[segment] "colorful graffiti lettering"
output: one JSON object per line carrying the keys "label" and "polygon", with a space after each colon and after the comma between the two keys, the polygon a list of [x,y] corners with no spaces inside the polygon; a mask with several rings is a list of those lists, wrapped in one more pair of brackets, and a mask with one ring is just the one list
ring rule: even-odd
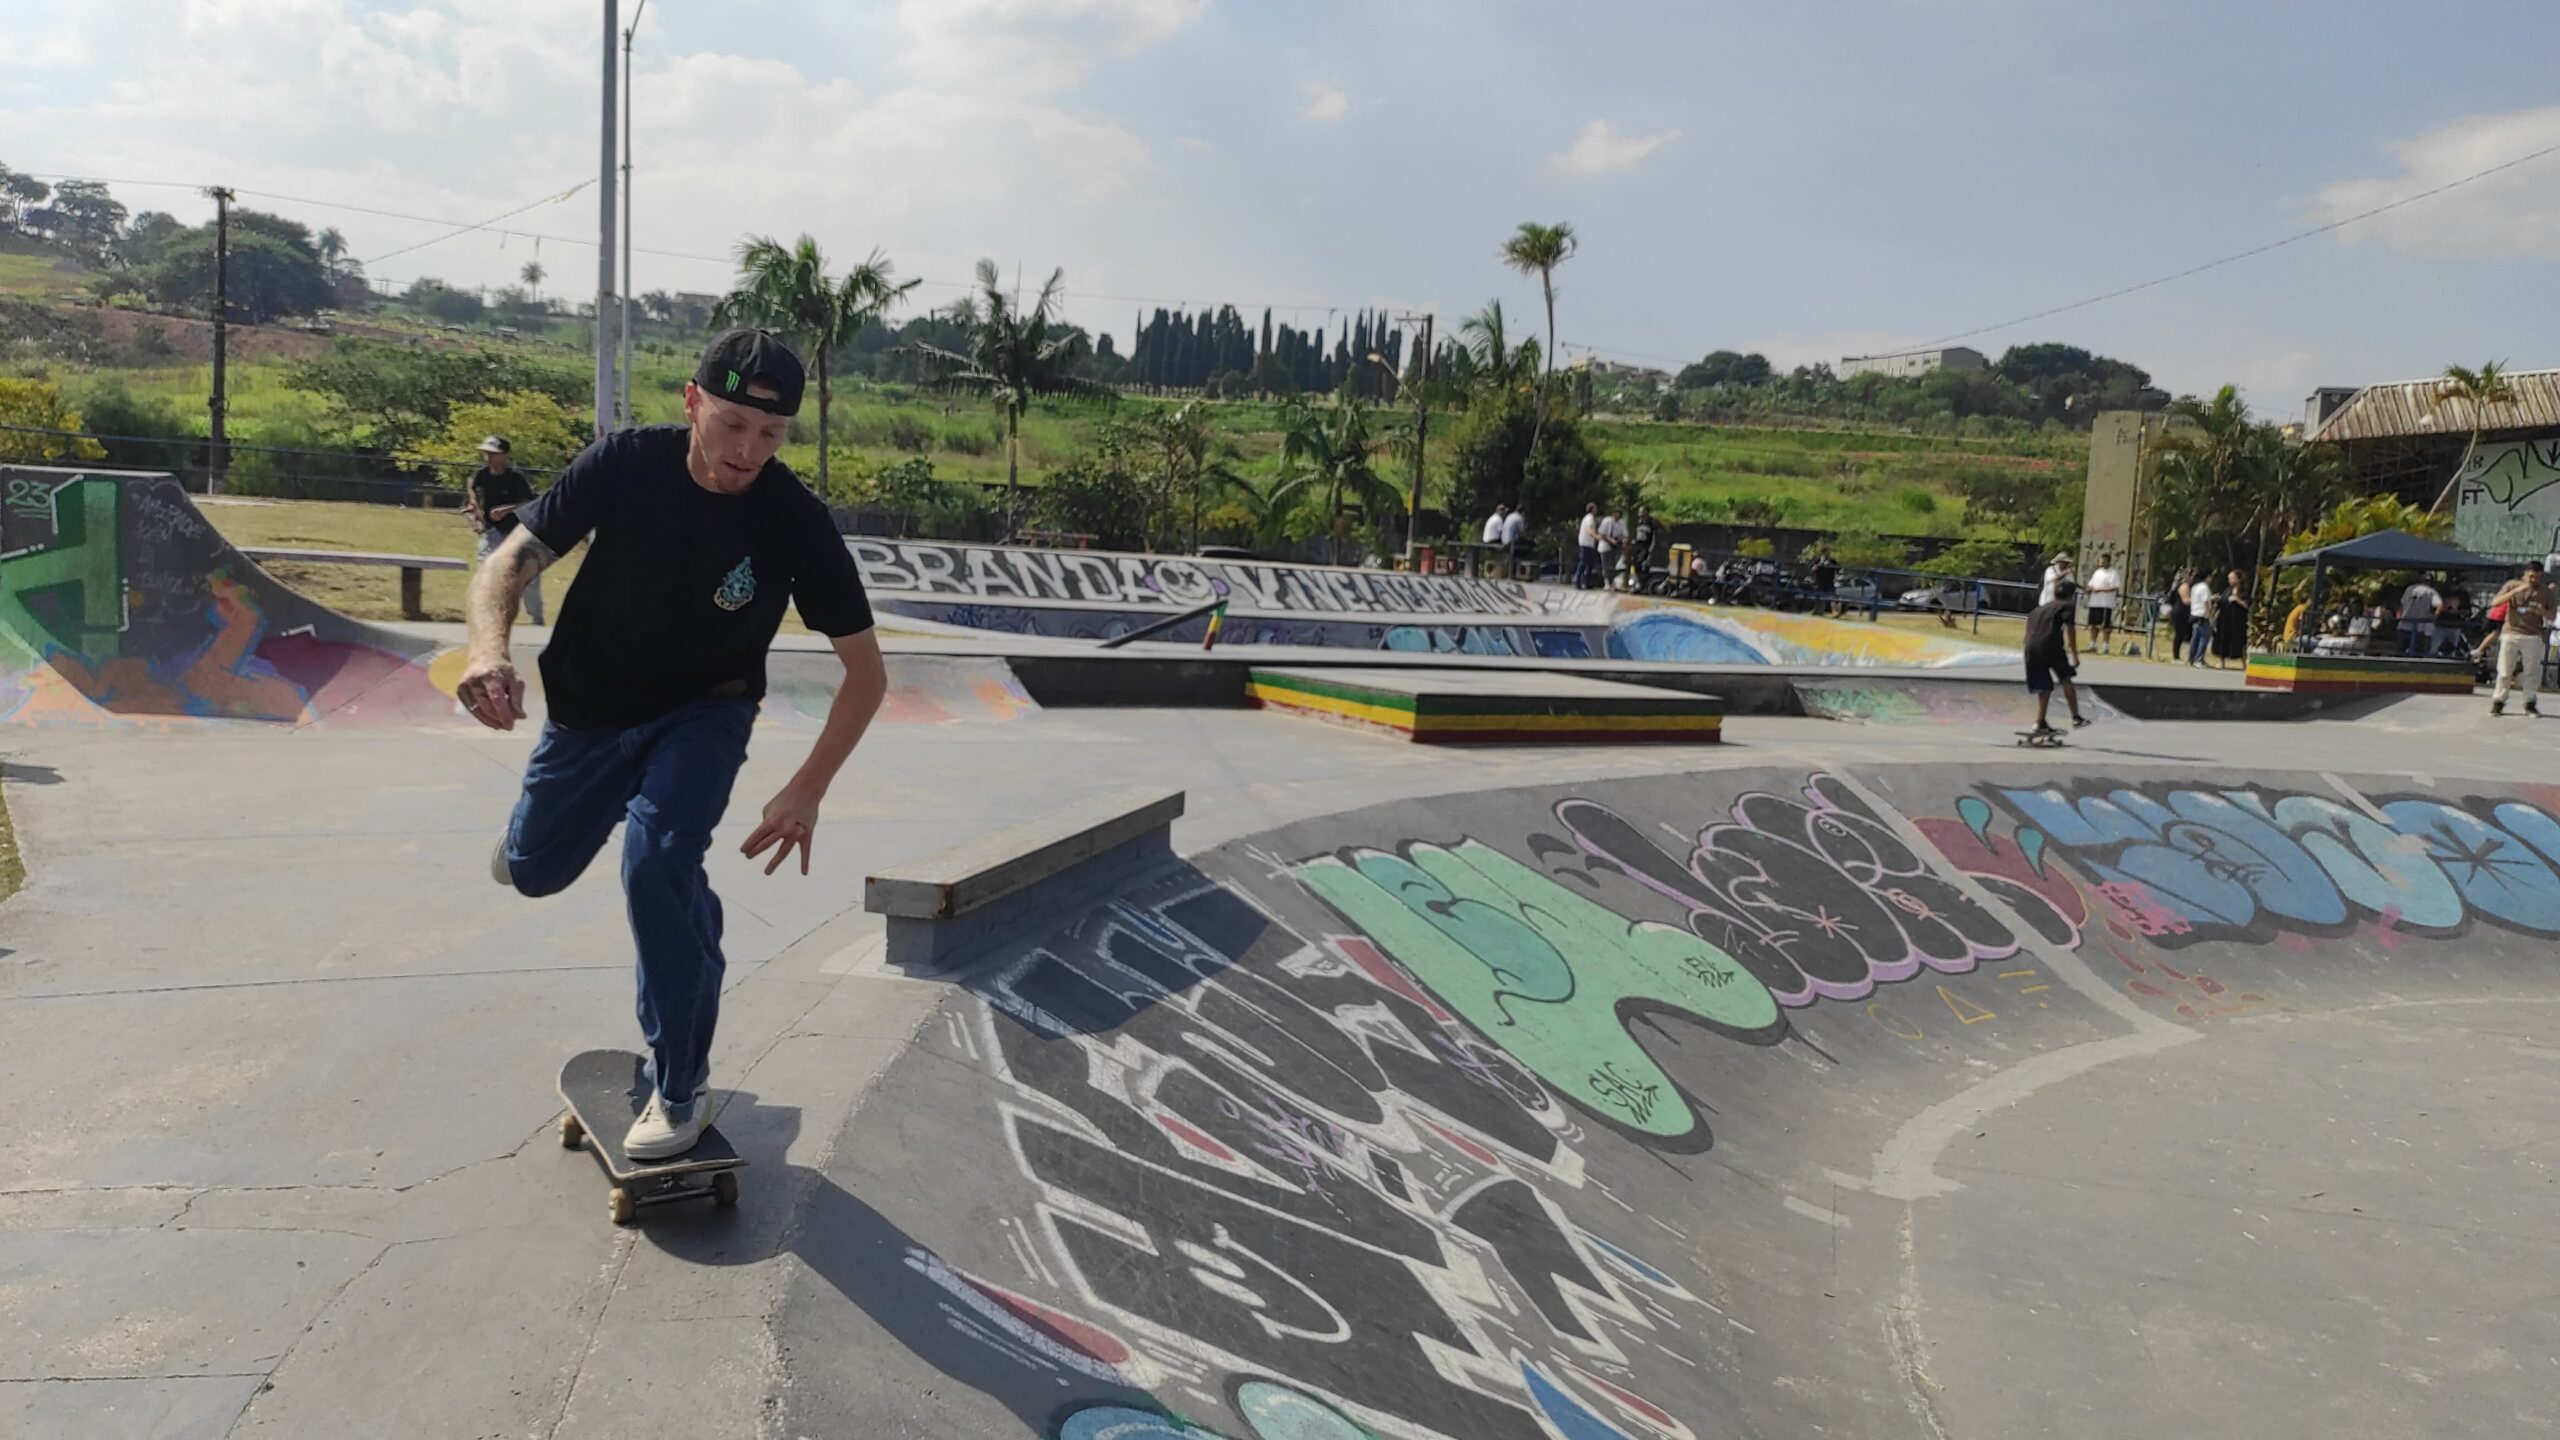
{"label": "colorful graffiti lettering", "polygon": [[2168,1001],[2179,1017],[2198,1021],[2245,1012],[2266,1004],[2266,996],[2253,991],[2234,991],[2211,976],[2176,966],[2145,951],[2142,941],[2191,932],[2191,925],[2138,882],[2084,883],[2059,866],[2046,863],[2054,853],[2042,831],[2022,823],[2008,839],[1997,833],[1997,817],[1990,803],[1975,794],[1958,797],[1956,818],[1926,817],[1913,822],[1948,861],[1971,876],[2047,942],[2060,949],[2078,950],[2090,933],[2128,973],[2124,988],[2143,999]]}
{"label": "colorful graffiti lettering", "polygon": [[1736,1037],[1771,1043],[1783,1033],[1784,1021],[1767,988],[1717,946],[1671,925],[1630,921],[1483,844],[1468,840],[1455,847],[1415,844],[1396,854],[1362,849],[1306,862],[1296,871],[1300,881],[1410,971],[1439,1000],[1546,1082],[1619,1125],[1659,1140],[1705,1139],[1694,1108],[1628,1031],[1628,1020],[1650,1009],[1682,1014]]}
{"label": "colorful graffiti lettering", "polygon": [[1907,980],[1925,968],[1956,974],[2017,952],[2018,940],[2004,923],[1931,867],[1833,776],[1816,773],[1797,797],[1750,793],[1734,802],[1730,819],[1704,828],[1686,860],[1672,856],[1637,827],[1596,802],[1572,798],[1554,809],[1570,840],[1550,846],[1587,857],[1592,871],[1618,874],[1688,910],[1689,929],[1744,965],[1780,1004],[1798,1008],[1819,999],[1862,1000],[1879,984]]}
{"label": "colorful graffiti lettering", "polygon": [[[1231,1391],[1231,1405],[1245,1420],[1252,1440],[1371,1440],[1375,1434],[1321,1401],[1289,1387],[1258,1379],[1240,1381]],[[1165,1414],[1116,1405],[1082,1407],[1068,1415],[1055,1429],[1056,1440],[1222,1440],[1213,1432],[1193,1426]]]}
{"label": "colorful graffiti lettering", "polygon": [[2465,548],[2491,555],[2542,555],[2560,547],[2560,437],[2479,445],[2456,478],[2455,541]]}
{"label": "colorful graffiti lettering", "polygon": [[2459,934],[2477,918],[2528,934],[2560,936],[2560,823],[2528,801],[2470,799],[2457,804],[2416,796],[2353,805],[2338,797],[2247,788],[2088,782],[1992,792],[2018,817],[2022,842],[2032,833],[2089,878],[2098,897],[2131,928],[2156,944],[2171,948],[2214,940],[2266,941],[2286,933],[2341,936],[2369,923],[2400,931]]}
{"label": "colorful graffiti lettering", "polygon": [[[1039,1199],[1009,1230],[1032,1272],[1055,1277],[1064,1299],[1044,1306],[967,1276],[945,1283],[961,1316],[1017,1361],[1153,1391],[1163,1376],[1224,1375],[1229,1406],[1258,1440],[1385,1434],[1531,1440],[1558,1435],[1626,1436],[1604,1413],[1662,1414],[1643,1394],[1636,1341],[1666,1339],[1698,1303],[1667,1271],[1567,1220],[1557,1198],[1585,1182],[1572,1116],[1508,1056],[1481,1043],[1379,944],[1311,944],[1225,886],[1188,874],[1117,902],[972,986],[987,1007],[971,1041],[1006,1086],[998,1108],[1012,1152]],[[1460,919],[1541,994],[1557,986],[1554,945],[1697,943],[1669,926],[1645,941],[1536,872],[1448,849],[1426,862],[1494,912]],[[1069,1412],[1055,1434],[1215,1440],[1218,1431],[1150,1409],[1100,1403]],[[1431,923],[1343,860],[1331,860],[1356,907],[1375,910],[1401,935]],[[1559,911],[1525,936],[1512,889]],[[1734,994],[1754,988],[1729,964]]]}
{"label": "colorful graffiti lettering", "polygon": [[960,596],[988,602],[1049,601],[1150,609],[1183,608],[1223,595],[1233,597],[1237,614],[1436,615],[1531,616],[1550,613],[1603,614],[1609,597],[1565,590],[1540,591],[1515,581],[1449,576],[1392,574],[1335,568],[1108,553],[939,544],[917,541],[856,538],[847,542],[874,590]]}
{"label": "colorful graffiti lettering", "polygon": [[185,492],[166,476],[86,476],[40,481],[22,475],[8,477],[13,496],[32,483],[46,486],[43,512],[13,507],[0,512],[8,551],[0,556],[0,721],[85,723],[139,716],[251,719],[299,724],[325,719],[415,723],[453,718],[453,703],[436,692],[418,661],[431,644],[371,630],[293,596],[232,550],[195,511]]}

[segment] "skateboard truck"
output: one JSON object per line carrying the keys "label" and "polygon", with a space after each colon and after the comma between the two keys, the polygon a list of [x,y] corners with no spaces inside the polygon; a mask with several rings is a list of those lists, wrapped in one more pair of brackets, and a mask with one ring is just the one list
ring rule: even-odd
{"label": "skateboard truck", "polygon": [[563,1148],[590,1148],[609,1179],[608,1214],[615,1225],[630,1225],[641,1207],[707,1198],[723,1209],[735,1206],[739,1197],[739,1170],[746,1163],[716,1126],[707,1122],[695,1146],[683,1154],[656,1161],[632,1159],[622,1151],[623,1137],[648,1101],[651,1086],[645,1058],[624,1050],[591,1050],[573,1056],[561,1070],[557,1089],[568,1111],[558,1122]]}

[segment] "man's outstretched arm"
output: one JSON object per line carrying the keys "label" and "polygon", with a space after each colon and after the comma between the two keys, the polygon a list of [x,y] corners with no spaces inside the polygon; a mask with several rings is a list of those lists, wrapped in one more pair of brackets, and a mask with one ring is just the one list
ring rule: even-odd
{"label": "man's outstretched arm", "polygon": [[457,698],[484,726],[507,731],[524,716],[522,683],[511,662],[508,636],[522,595],[554,557],[528,527],[519,525],[501,544],[474,576],[465,600],[468,635],[465,670],[456,690]]}
{"label": "man's outstretched arm", "polygon": [[810,846],[823,797],[885,700],[887,676],[876,630],[836,638],[832,644],[847,671],[817,738],[800,768],[764,808],[760,824],[741,847],[749,858],[774,850],[765,873],[774,873],[797,847],[802,875],[808,874]]}

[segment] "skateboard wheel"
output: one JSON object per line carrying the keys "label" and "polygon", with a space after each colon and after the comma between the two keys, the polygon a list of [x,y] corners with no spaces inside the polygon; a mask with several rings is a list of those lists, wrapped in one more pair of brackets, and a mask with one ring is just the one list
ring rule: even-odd
{"label": "skateboard wheel", "polygon": [[737,1176],[732,1172],[723,1171],[714,1175],[711,1186],[713,1197],[717,1206],[724,1208],[733,1207],[738,1203],[740,1187]]}
{"label": "skateboard wheel", "polygon": [[576,1149],[581,1145],[585,1133],[583,1127],[574,1115],[564,1115],[559,1122],[560,1142],[565,1149]]}
{"label": "skateboard wheel", "polygon": [[622,1187],[614,1187],[608,1194],[608,1212],[613,1223],[617,1225],[629,1225],[632,1221],[636,1211],[631,1191]]}

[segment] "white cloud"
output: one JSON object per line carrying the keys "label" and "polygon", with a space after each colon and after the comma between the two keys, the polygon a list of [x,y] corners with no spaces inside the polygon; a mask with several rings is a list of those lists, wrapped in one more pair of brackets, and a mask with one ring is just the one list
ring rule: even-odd
{"label": "white cloud", "polygon": [[1308,101],[1302,113],[1304,118],[1321,123],[1337,122],[1346,116],[1350,107],[1350,97],[1341,89],[1322,81],[1308,81],[1302,86]]}
{"label": "white cloud", "polygon": [[1175,144],[1185,151],[1196,154],[1212,153],[1216,148],[1213,142],[1193,136],[1182,136],[1175,139]]}
{"label": "white cloud", "polygon": [[1680,136],[1677,130],[1642,136],[1618,135],[1606,120],[1594,119],[1585,126],[1569,150],[1550,159],[1550,168],[1560,174],[1584,175],[1631,170],[1651,153]]}
{"label": "white cloud", "polygon": [[[978,254],[1017,255],[1034,268],[1102,253],[1120,201],[1152,171],[1149,144],[1072,93],[1097,63],[1165,40],[1198,17],[1206,0],[905,0],[891,88],[871,93],[788,62],[712,52],[642,55],[636,78],[636,229],[642,247],[714,258],[636,257],[638,288],[716,290],[730,277],[724,260],[743,233],[815,234],[847,264],[879,243],[905,274],[964,280]],[[477,220],[595,173],[594,33],[578,7],[526,6],[519,0],[411,0],[384,11],[368,0],[83,0],[72,33],[91,55],[115,57],[85,86],[52,86],[50,101],[0,95],[0,156],[28,170],[211,182],[411,214]],[[504,284],[533,252],[532,241],[472,234],[398,257],[381,267],[388,281],[430,274],[465,284]],[[361,258],[439,235],[441,227],[243,195],[243,202],[344,231]],[[566,238],[594,234],[595,190],[505,223]],[[194,220],[208,207],[191,191],[134,189],[118,198]],[[540,256],[556,276],[593,273],[593,248],[548,242]],[[929,288],[918,299],[935,304],[952,292]]]}
{"label": "white cloud", "polygon": [[1206,10],[1207,0],[900,0],[897,22],[912,44],[903,61],[920,83],[937,89],[983,93],[1026,90],[1047,96],[1073,88],[1100,57],[1133,53],[1163,41],[1190,25]]}
{"label": "white cloud", "polygon": [[[2505,259],[2553,255],[2560,250],[2560,155],[2519,165],[2338,231],[2342,243],[2379,242],[2400,253],[2439,258]],[[2539,108],[2464,117],[2389,147],[2403,167],[2398,174],[2337,182],[2321,188],[2309,207],[2312,219],[2336,221],[2560,143],[2560,105]]]}

